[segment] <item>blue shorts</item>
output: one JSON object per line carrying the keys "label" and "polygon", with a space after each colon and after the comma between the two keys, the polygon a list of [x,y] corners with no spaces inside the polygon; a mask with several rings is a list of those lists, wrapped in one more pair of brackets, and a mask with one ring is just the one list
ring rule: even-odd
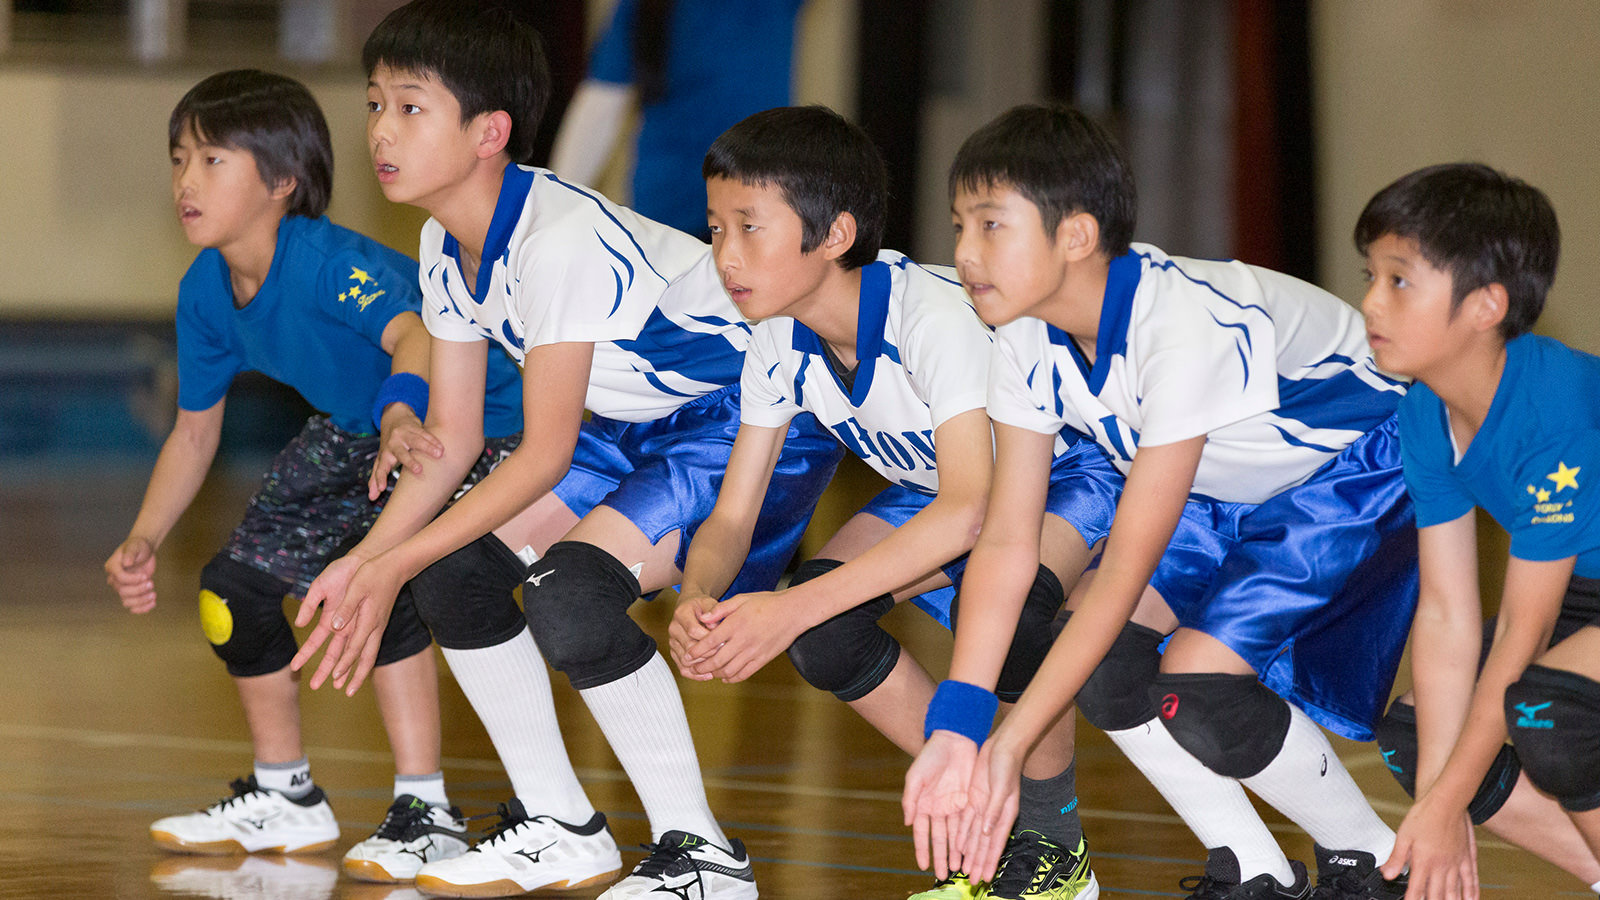
{"label": "blue shorts", "polygon": [[1152,581],[1182,626],[1214,636],[1252,666],[1265,684],[1332,731],[1354,740],[1372,740],[1373,728],[1387,700],[1415,610],[1418,595],[1417,538],[1412,504],[1403,482],[1396,419],[1392,417],[1344,449],[1303,483],[1258,504],[1190,501]]}
{"label": "blue shorts", "polygon": [[[553,491],[580,518],[602,504],[624,514],[653,544],[674,531],[682,533],[675,563],[681,571],[695,530],[713,510],[739,424],[740,391],[737,383],[695,399],[662,418],[639,424],[593,416],[582,424],[571,468]],[[746,562],[725,596],[743,592],[771,590],[786,569],[844,450],[837,441],[809,412],[792,419],[784,446],[766,494]]]}
{"label": "blue shorts", "polygon": [[[1045,510],[1064,520],[1078,532],[1088,546],[1092,546],[1108,535],[1124,478],[1103,451],[1092,441],[1081,439],[1053,460]],[[860,512],[879,518],[895,527],[900,527],[932,501],[931,495],[899,485],[892,485],[874,497]],[[917,596],[910,600],[946,628],[952,628],[951,609],[968,560],[965,554],[940,567],[953,584]]]}

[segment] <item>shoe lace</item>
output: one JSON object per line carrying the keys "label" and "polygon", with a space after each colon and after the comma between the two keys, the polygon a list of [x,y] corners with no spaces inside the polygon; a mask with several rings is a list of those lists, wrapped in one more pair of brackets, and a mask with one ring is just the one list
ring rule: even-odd
{"label": "shoe lace", "polygon": [[1186,900],[1226,900],[1227,893],[1237,884],[1226,882],[1221,882],[1209,875],[1193,875],[1182,878],[1179,882],[1180,889],[1191,892]]}
{"label": "shoe lace", "polygon": [[514,816],[505,802],[497,805],[496,812],[477,815],[469,817],[465,821],[473,821],[498,816],[498,821],[493,824],[480,842],[472,848],[476,850],[481,846],[493,845],[497,841],[513,832],[523,824],[530,821],[530,818]]}
{"label": "shoe lace", "polygon": [[652,844],[640,844],[639,847],[647,852],[647,857],[631,872],[633,876],[657,879],[663,879],[667,875],[686,869],[694,872],[696,885],[704,891],[703,881],[699,868],[691,864],[690,855],[692,847],[660,840]]}
{"label": "shoe lace", "polygon": [[262,791],[253,775],[243,778],[236,778],[230,782],[229,789],[233,792],[230,796],[219,801],[212,807],[222,810],[227,809],[229,805],[238,802],[251,795]]}
{"label": "shoe lace", "polygon": [[990,886],[991,893],[1003,895],[1019,895],[1036,881],[1044,854],[1055,849],[1046,842],[1012,835],[1002,852],[996,874]]}
{"label": "shoe lace", "polygon": [[376,832],[377,837],[393,841],[409,841],[425,828],[430,816],[430,809],[425,806],[421,807],[408,804],[403,806],[396,804],[390,808]]}

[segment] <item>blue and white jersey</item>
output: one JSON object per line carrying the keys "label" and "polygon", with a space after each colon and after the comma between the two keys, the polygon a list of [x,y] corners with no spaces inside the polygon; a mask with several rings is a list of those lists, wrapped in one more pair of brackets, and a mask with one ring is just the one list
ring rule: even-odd
{"label": "blue and white jersey", "polygon": [[1600,359],[1542,336],[1524,335],[1506,343],[1507,362],[1486,418],[1464,451],[1458,454],[1444,403],[1427,385],[1417,384],[1401,405],[1399,420],[1405,480],[1415,505],[1419,528],[1451,521],[1481,506],[1510,534],[1510,553],[1519,558],[1538,561],[1577,557],[1575,573],[1588,578],[1600,577],[1600,497],[1588,481],[1600,476],[1600,408],[1592,400],[1600,394]]}
{"label": "blue and white jersey", "polygon": [[591,342],[595,347],[585,406],[593,413],[620,421],[639,422],[658,420],[686,402],[738,381],[750,330],[723,289],[708,247],[694,238],[643,217],[582,186],[564,182],[548,170],[508,165],[475,283],[469,287],[462,276],[459,243],[433,218],[423,226],[420,254],[424,320],[433,336],[452,341],[492,340],[520,364],[531,347],[564,342]]}
{"label": "blue and white jersey", "polygon": [[756,323],[741,379],[741,423],[779,428],[800,412],[811,411],[852,452],[892,482],[931,496],[938,491],[934,431],[957,413],[984,408],[992,333],[976,314],[951,269],[921,267],[897,251],[881,251],[877,261],[862,268],[856,343],[857,366],[852,385],[846,386],[830,364],[821,337],[794,318],[779,316]]}
{"label": "blue and white jersey", "polygon": [[1379,373],[1372,360],[1362,320],[1353,308],[1314,286],[1285,275],[1234,261],[1206,261],[1172,257],[1149,245],[1138,244],[1111,262],[1092,366],[1068,334],[1040,320],[1026,317],[999,328],[988,410],[995,420],[1038,432],[1055,432],[1065,425],[1090,433],[1126,474],[1139,445],[1156,446],[1207,435],[1191,497],[1257,504],[1303,481],[1352,442],[1391,416],[1405,391],[1405,385]]}

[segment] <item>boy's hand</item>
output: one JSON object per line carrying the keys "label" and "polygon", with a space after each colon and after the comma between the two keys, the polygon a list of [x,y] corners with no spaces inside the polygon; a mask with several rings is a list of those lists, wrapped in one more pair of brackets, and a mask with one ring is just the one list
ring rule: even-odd
{"label": "boy's hand", "polygon": [[[324,605],[320,620],[290,664],[293,670],[300,671],[326,642],[327,647],[322,660],[309,681],[311,689],[318,689],[331,675],[334,686],[353,696],[374,666],[382,636],[403,581],[397,579],[381,562],[381,556],[365,562],[349,555],[329,567],[312,585],[297,616],[296,623],[309,623],[317,606]],[[330,592],[345,580],[342,600]],[[350,575],[347,561],[355,559],[359,567]]]}
{"label": "boy's hand", "polygon": [[948,731],[936,730],[927,740],[908,771],[902,801],[904,823],[912,828],[917,866],[927,870],[931,863],[936,876],[942,880],[952,871],[963,871],[964,820],[970,820],[968,809],[968,790],[978,752],[977,746],[970,738]]}
{"label": "boy's hand", "polygon": [[693,668],[702,659],[691,654],[688,648],[711,633],[711,628],[702,621],[715,610],[718,602],[715,598],[703,595],[681,595],[668,630],[670,652],[683,677],[706,682],[714,677],[711,673],[700,673]]}
{"label": "boy's hand", "polygon": [[1406,895],[1407,900],[1479,900],[1479,884],[1476,866],[1476,845],[1472,822],[1466,813],[1453,810],[1436,809],[1425,794],[1409,811],[1397,832],[1394,850],[1382,867],[1383,876],[1388,879],[1396,878],[1409,867],[1409,885]]}
{"label": "boy's hand", "polygon": [[715,676],[730,684],[748,678],[778,655],[784,652],[807,627],[796,619],[792,606],[778,592],[756,592],[737,595],[719,604],[701,619],[714,632],[689,648],[688,655],[704,660],[694,666],[696,672]]}
{"label": "boy's hand", "polygon": [[978,754],[969,791],[968,812],[973,816],[963,822],[970,829],[963,850],[969,876],[973,881],[989,881],[994,877],[999,859],[1017,816],[1019,807],[1022,755],[1007,751],[999,741],[990,739]]}
{"label": "boy's hand", "polygon": [[153,582],[156,561],[154,548],[146,538],[130,536],[113,552],[104,564],[108,583],[118,594],[122,603],[129,612],[139,614],[148,612],[156,606],[156,594]]}
{"label": "boy's hand", "polygon": [[398,464],[414,474],[421,474],[425,457],[443,458],[444,444],[428,430],[409,407],[402,403],[392,403],[383,414],[379,450],[369,481],[369,500],[376,501],[381,495],[388,482],[391,470]]}

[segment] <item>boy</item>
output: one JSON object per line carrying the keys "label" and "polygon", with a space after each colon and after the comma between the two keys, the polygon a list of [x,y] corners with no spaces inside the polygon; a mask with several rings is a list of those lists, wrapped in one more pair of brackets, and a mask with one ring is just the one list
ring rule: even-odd
{"label": "boy", "polygon": [[[876,621],[906,597],[950,628],[952,590],[983,515],[992,463],[992,433],[983,408],[991,335],[948,273],[921,268],[899,253],[879,251],[887,190],[882,159],[866,134],[826,107],[768,109],[743,120],[714,141],[704,162],[713,253],[725,286],[746,317],[758,321],[743,365],[740,431],[717,504],[690,548],[672,633],[674,655],[686,677],[743,680],[784,649],[806,681],[837,696],[912,755],[922,746],[921,715],[934,691],[927,673]],[[788,589],[717,600],[741,565],[777,450],[792,417],[809,411],[891,483],[792,576]],[[1068,720],[1051,749],[1031,759],[1022,819],[987,897],[1097,897],[1077,815]],[[1061,582],[1082,572],[1095,536],[1040,570],[1009,653],[996,654],[998,693],[1013,701],[1049,648],[1051,622],[1063,600]],[[1085,471],[1052,509],[1089,535],[1107,527],[1121,477],[1092,443],[1079,446]],[[923,900],[961,894],[952,883],[914,896]]]}
{"label": "boy", "polygon": [[[297,647],[282,609],[285,594],[303,594],[324,563],[371,525],[390,471],[398,462],[416,470],[437,445],[421,428],[428,346],[411,259],[321,218],[330,194],[332,151],[323,114],[302,84],[281,76],[246,69],[212,75],[188,91],[168,122],[173,191],[179,219],[189,241],[204,248],[181,281],[177,313],[180,409],[129,535],[105,563],[109,581],[131,613],[154,608],[155,552],[199,489],[219,444],[226,392],[238,371],[259,370],[295,388],[320,411],[277,457],[229,542],[201,572],[200,625],[238,687],[255,749],[255,774],[233,783],[234,795],[198,813],[161,819],[150,827],[157,844],[182,852],[311,852],[332,846],[340,832],[322,790],[312,782],[299,730],[296,677],[287,666]],[[464,826],[448,811],[440,760],[436,673],[429,636],[408,601],[382,639],[378,700],[396,757],[395,801],[380,831],[351,850],[345,864],[354,875],[381,880],[408,880],[419,862],[465,852]],[[479,478],[520,430],[515,372],[507,366],[492,381],[499,413],[484,423],[491,448],[473,464]]]}
{"label": "boy", "polygon": [[[494,740],[518,793],[495,834],[461,857],[424,867],[417,884],[431,893],[479,895],[600,884],[615,878],[621,862],[602,815],[589,804],[565,754],[544,668],[546,658],[576,686],[640,794],[654,840],[649,857],[602,896],[614,900],[696,887],[707,899],[756,897],[753,873],[741,842],[727,839],[710,811],[674,677],[652,641],[626,614],[634,599],[677,583],[688,538],[710,510],[736,427],[739,373],[749,332],[719,284],[704,244],[519,162],[528,158],[550,84],[536,35],[502,9],[445,0],[419,0],[390,13],[367,40],[369,147],[386,197],[428,210],[421,246],[425,319],[432,335],[433,402],[426,425],[444,446],[441,469],[451,477],[477,451],[481,372],[494,342],[523,366],[526,439],[482,485],[430,522],[448,492],[449,477],[406,479],[365,540],[321,576],[301,609],[302,622],[325,600],[331,603],[295,665],[333,635],[312,685],[328,678],[353,693],[371,665],[378,631],[401,583],[436,560],[459,577],[499,584],[499,593],[453,598],[448,578],[418,601],[456,676]],[[770,588],[786,564],[838,456],[813,419],[791,428],[752,559],[733,589]],[[528,634],[510,594],[521,579]]]}
{"label": "boy", "polygon": [[[1108,133],[1074,110],[1021,106],[969,137],[951,168],[958,269],[982,318],[998,327],[988,406],[997,434],[996,486],[963,589],[972,610],[1005,587],[1005,572],[1034,566],[1049,439],[1065,423],[1094,435],[1128,477],[1099,567],[1081,582],[1059,639],[1021,700],[986,743],[973,766],[971,810],[980,817],[962,851],[976,876],[992,870],[1020,763],[1035,740],[1074,697],[1163,794],[1210,851],[1206,874],[1185,885],[1196,897],[1265,898],[1399,896],[1373,869],[1390,851],[1394,835],[1373,813],[1310,716],[1347,736],[1367,739],[1394,673],[1414,601],[1414,540],[1391,418],[1403,387],[1376,373],[1355,311],[1309,284],[1242,264],[1173,258],[1148,245],[1131,245],[1135,188],[1125,162]],[[1318,843],[1319,882],[1314,895],[1302,865],[1288,862],[1250,808],[1242,783],[1311,833]],[[925,768],[908,777],[908,806],[921,817],[940,811]],[[930,740],[922,755],[936,761],[964,739],[947,732]],[[938,777],[973,751],[969,741],[955,763],[930,766]],[[936,695],[929,718],[951,714]],[[1348,875],[1362,882],[1356,893],[1339,888]]]}
{"label": "boy", "polygon": [[[1366,258],[1369,288],[1362,305],[1376,360],[1386,371],[1416,379],[1399,410],[1405,477],[1417,510],[1421,592],[1412,643],[1415,707],[1409,694],[1396,701],[1379,727],[1379,742],[1389,766],[1417,801],[1401,826],[1385,871],[1394,874],[1410,863],[1411,898],[1477,896],[1471,823],[1478,823],[1556,863],[1589,883],[1600,881],[1600,774],[1593,735],[1600,716],[1600,630],[1600,527],[1583,487],[1600,466],[1600,416],[1590,399],[1600,387],[1600,360],[1528,332],[1540,313],[1557,267],[1559,232],[1555,213],[1540,190],[1482,165],[1453,164],[1424,168],[1398,180],[1373,196],[1355,225],[1355,245]],[[1478,587],[1474,509],[1481,506],[1511,534],[1500,614],[1484,625]],[[1529,781],[1560,803],[1528,789]]]}

